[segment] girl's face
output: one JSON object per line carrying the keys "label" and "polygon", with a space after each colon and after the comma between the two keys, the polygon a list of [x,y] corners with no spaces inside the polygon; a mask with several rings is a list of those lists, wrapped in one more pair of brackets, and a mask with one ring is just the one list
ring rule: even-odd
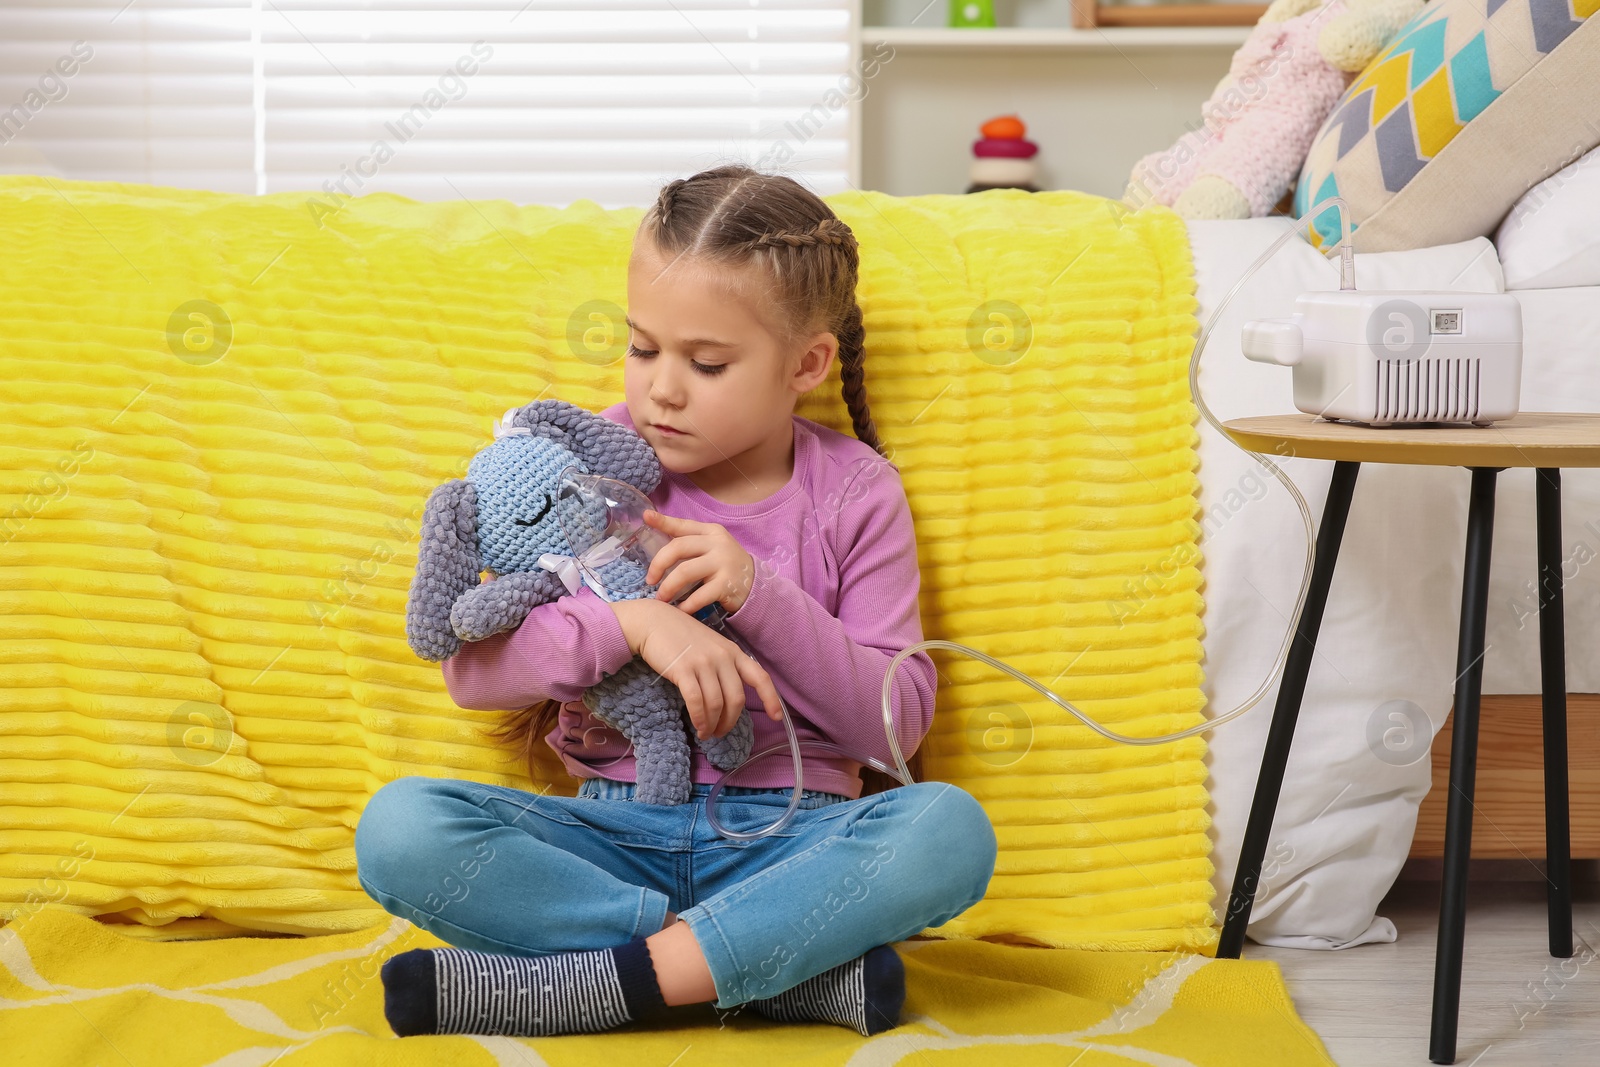
{"label": "girl's face", "polygon": [[748,473],[738,461],[745,454],[769,461],[775,448],[786,458],[792,435],[790,418],[798,398],[825,378],[837,343],[831,333],[822,334],[799,353],[785,349],[766,321],[712,269],[683,257],[676,262],[662,255],[645,239],[635,243],[628,276],[629,349],[624,370],[625,399],[637,432],[653,447],[665,469],[683,474],[723,464],[723,473]]}

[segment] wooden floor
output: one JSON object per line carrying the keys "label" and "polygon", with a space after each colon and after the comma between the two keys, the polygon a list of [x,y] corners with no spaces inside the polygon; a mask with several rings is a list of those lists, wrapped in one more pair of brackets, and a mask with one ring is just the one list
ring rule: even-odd
{"label": "wooden floor", "polygon": [[[1600,896],[1596,885],[1582,885],[1574,895],[1574,957],[1561,961],[1548,955],[1543,881],[1476,882],[1469,886],[1457,1063],[1477,1067],[1558,1067],[1600,1064]],[[1245,957],[1278,961],[1299,1014],[1320,1036],[1339,1067],[1406,1067],[1427,1064],[1439,892],[1438,882],[1399,881],[1377,913],[1395,922],[1399,940],[1338,951],[1295,950],[1246,944]]]}

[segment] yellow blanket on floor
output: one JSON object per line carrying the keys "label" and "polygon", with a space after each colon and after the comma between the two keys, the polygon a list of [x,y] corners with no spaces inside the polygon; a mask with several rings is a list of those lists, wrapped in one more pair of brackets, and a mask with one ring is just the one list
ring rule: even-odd
{"label": "yellow blanket on floor", "polygon": [[1238,1067],[1332,1067],[1319,1038],[1295,1016],[1275,962],[1216,960],[1198,955],[1046,949],[978,941],[914,940],[895,944],[906,965],[907,996],[898,1027],[869,1038],[830,1023],[788,1024],[765,1019],[746,1007],[723,1012],[708,1004],[678,1007],[673,1018],[651,1026],[633,1024],[600,1034],[531,1038],[465,1036],[395,1038],[383,1017],[382,962],[398,952],[444,944],[397,917],[367,930],[304,938],[258,937],[157,944],[135,939],[57,906],[46,906],[0,932],[0,1040],[8,1067],[58,1067],[159,1061],[168,1067],[434,1067],[586,1067],[596,1063],[846,1065],[853,1067],[1002,1065],[1006,1067]]}
{"label": "yellow blanket on floor", "polygon": [[[490,440],[492,420],[511,406],[552,395],[596,410],[621,398],[625,262],[640,210],[460,201],[422,204],[384,193],[337,203],[313,194],[238,195],[13,176],[0,184],[0,842],[0,919],[47,903],[149,930],[194,915],[237,929],[322,933],[367,928],[387,917],[356,883],[352,834],[368,797],[392,778],[421,773],[531,788],[523,769],[484,735],[499,713],[461,711],[448,699],[438,667],[415,659],[403,638],[404,609],[425,497]],[[1161,734],[1202,721],[1196,434],[1185,372],[1195,330],[1193,273],[1183,223],[1164,207],[1134,211],[1087,193],[994,191],[966,196],[831,195],[829,201],[860,238],[868,390],[877,424],[901,467],[919,537],[926,635],[969,643],[1042,679],[1105,723],[1130,734]],[[999,834],[999,862],[986,899],[935,932],[1069,947],[1208,950],[1215,942],[1203,738],[1153,748],[1113,745],[986,665],[938,652],[942,681],[923,774],[963,786],[983,803]],[[804,401],[799,413],[849,433],[836,376]],[[577,786],[547,752],[544,783],[569,796]]]}

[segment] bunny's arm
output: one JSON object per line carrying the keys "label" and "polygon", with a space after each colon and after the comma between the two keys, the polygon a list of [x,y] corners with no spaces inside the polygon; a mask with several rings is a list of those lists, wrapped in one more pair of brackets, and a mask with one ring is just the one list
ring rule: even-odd
{"label": "bunny's arm", "polygon": [[516,628],[533,608],[553,601],[566,594],[565,586],[553,572],[543,570],[505,574],[490,582],[480,584],[464,592],[455,600],[450,616],[452,629],[462,641],[477,641],[495,634]]}
{"label": "bunny's arm", "polygon": [[[581,699],[583,692],[626,664],[633,657],[612,607],[585,586],[578,593],[533,607],[515,629],[461,645],[459,651],[440,664],[447,687],[456,705],[469,710],[506,710],[526,707],[547,698],[565,702]],[[486,585],[492,588],[516,576],[507,574]]]}

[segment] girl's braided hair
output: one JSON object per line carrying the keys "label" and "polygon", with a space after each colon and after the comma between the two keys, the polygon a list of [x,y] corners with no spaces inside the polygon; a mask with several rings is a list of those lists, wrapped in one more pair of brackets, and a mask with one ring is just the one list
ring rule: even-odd
{"label": "girl's braided hair", "polygon": [[[636,239],[651,243],[664,258],[724,268],[718,275],[755,306],[771,309],[786,348],[819,331],[831,331],[837,338],[841,391],[856,437],[882,456],[886,453],[870,413],[864,381],[864,324],[856,294],[859,266],[858,244],[852,230],[818,196],[790,177],[762,173],[744,164],[728,164],[667,183],[641,221]],[[558,719],[560,703],[550,700],[508,713],[492,732],[521,751],[532,775],[535,748]],[[900,783],[867,766],[860,767],[864,796],[887,790]],[[906,760],[914,780],[922,780],[921,747]],[[859,709],[877,719],[876,709]]]}
{"label": "girl's braided hair", "polygon": [[744,164],[729,164],[666,183],[641,222],[638,238],[650,242],[666,257],[682,256],[704,264],[733,268],[723,273],[748,296],[776,309],[783,341],[789,345],[817,331],[831,331],[837,339],[841,390],[856,436],[881,455],[885,452],[869,410],[864,380],[864,325],[856,294],[859,266],[858,245],[852,230],[815,194],[788,176],[764,174]]}

